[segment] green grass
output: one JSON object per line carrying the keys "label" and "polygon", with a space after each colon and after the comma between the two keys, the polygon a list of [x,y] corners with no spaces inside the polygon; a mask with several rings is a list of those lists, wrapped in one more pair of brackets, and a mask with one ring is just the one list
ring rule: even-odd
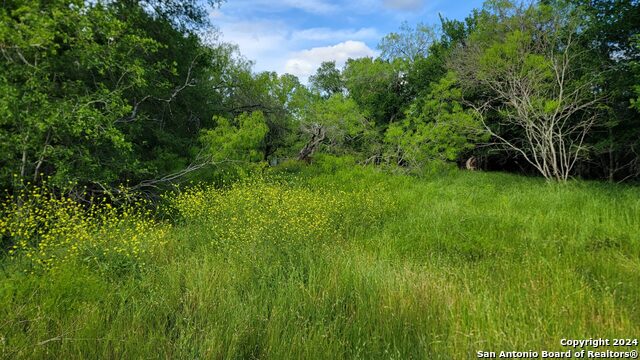
{"label": "green grass", "polygon": [[[193,203],[179,225],[169,228],[163,248],[147,257],[142,268],[114,276],[82,264],[70,263],[53,272],[20,273],[25,259],[3,259],[0,286],[0,356],[7,358],[62,358],[343,359],[461,359],[475,357],[476,351],[569,350],[558,343],[564,338],[636,338],[640,336],[640,189],[577,181],[562,185],[507,174],[454,172],[423,179],[381,173],[371,169],[352,169],[312,175],[310,170],[255,191],[241,186],[238,193],[226,192],[199,196],[203,203]],[[303,229],[318,220],[326,229]],[[289,202],[299,201],[296,207],[279,200],[286,196]]]}

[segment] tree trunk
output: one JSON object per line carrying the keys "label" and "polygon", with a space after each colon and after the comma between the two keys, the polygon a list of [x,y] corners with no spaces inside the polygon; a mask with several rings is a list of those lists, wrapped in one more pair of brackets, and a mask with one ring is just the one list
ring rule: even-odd
{"label": "tree trunk", "polygon": [[298,160],[302,161],[311,162],[311,157],[315,152],[319,146],[326,137],[326,131],[324,127],[320,126],[315,127],[312,133],[312,137],[310,140],[303,148],[299,153]]}

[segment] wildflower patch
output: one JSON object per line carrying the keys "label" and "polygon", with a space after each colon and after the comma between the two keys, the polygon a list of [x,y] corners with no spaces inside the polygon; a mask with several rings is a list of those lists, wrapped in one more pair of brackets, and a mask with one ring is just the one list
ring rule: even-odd
{"label": "wildflower patch", "polygon": [[68,262],[79,261],[101,269],[117,267],[136,267],[144,264],[144,255],[163,244],[166,227],[156,222],[145,209],[144,204],[138,203],[115,207],[108,203],[100,202],[86,206],[67,198],[55,197],[44,188],[35,188],[29,191],[22,191],[12,198],[4,200],[0,214],[0,233],[4,239],[8,239],[8,253],[11,257],[25,259],[27,264],[26,273],[42,270],[51,271]]}
{"label": "wildflower patch", "polygon": [[227,189],[218,189],[211,186],[191,188],[172,200],[173,205],[186,223],[203,225],[211,235],[211,242],[219,244],[241,244],[265,242],[272,244],[298,242],[309,242],[342,238],[342,231],[353,225],[371,226],[381,219],[384,211],[388,211],[393,200],[380,189],[372,189],[353,192],[317,190],[300,186],[296,187],[276,182],[271,183],[260,178],[238,183]]}

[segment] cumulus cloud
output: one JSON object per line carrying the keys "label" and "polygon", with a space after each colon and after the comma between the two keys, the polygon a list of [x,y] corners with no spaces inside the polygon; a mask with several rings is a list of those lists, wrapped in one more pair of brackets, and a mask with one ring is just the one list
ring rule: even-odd
{"label": "cumulus cloud", "polygon": [[286,24],[282,21],[262,20],[246,21],[231,17],[225,17],[216,22],[221,31],[220,36],[220,40],[226,42],[239,45],[240,53],[248,59],[254,61],[256,71],[273,71],[282,72],[284,69],[284,62],[283,57],[288,55],[290,51],[288,48],[289,44],[290,30]]}
{"label": "cumulus cloud", "polygon": [[[216,21],[221,31],[220,40],[237,44],[245,57],[255,62],[254,71],[275,71],[279,73],[290,73],[296,75],[304,82],[310,74],[313,74],[322,61],[336,60],[338,64],[342,64],[349,58],[355,58],[365,56],[374,56],[375,52],[363,42],[381,37],[374,28],[347,29],[321,28],[293,29],[287,23],[280,20],[247,20],[229,16],[223,13],[217,13]],[[338,43],[328,47],[322,45]]]}
{"label": "cumulus cloud", "polygon": [[367,46],[364,42],[350,40],[331,46],[321,47],[317,47],[293,53],[292,57],[288,59],[285,65],[285,72],[298,76],[301,80],[306,82],[309,76],[313,74],[323,61],[336,61],[337,65],[341,66],[350,58],[372,57],[376,56],[376,52]]}
{"label": "cumulus cloud", "polygon": [[424,0],[383,0],[384,6],[393,9],[407,11],[417,10],[421,9],[424,5]]}
{"label": "cumulus cloud", "polygon": [[[343,25],[350,22],[348,15],[341,22],[333,18],[338,9],[343,16],[353,4],[342,4],[329,0],[282,0],[278,1],[266,0],[234,0],[221,9],[211,10],[210,17],[220,30],[219,41],[237,44],[241,52],[246,58],[254,61],[254,71],[275,71],[281,74],[287,72],[296,75],[303,81],[307,81],[307,77],[315,71],[322,61],[334,60],[341,65],[350,57],[375,56],[376,52],[367,45],[377,42],[382,36],[379,31],[368,23],[363,27]],[[298,11],[316,14],[313,19],[332,19],[325,21],[291,21],[301,16]],[[358,2],[372,2],[371,7],[381,8],[382,4],[379,0],[352,0]]]}

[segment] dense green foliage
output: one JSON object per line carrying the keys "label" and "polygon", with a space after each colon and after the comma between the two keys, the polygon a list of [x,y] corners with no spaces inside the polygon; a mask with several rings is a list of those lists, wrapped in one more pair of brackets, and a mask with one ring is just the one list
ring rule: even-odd
{"label": "dense green foliage", "polygon": [[[139,240],[141,251],[137,257],[111,251],[114,245],[100,240],[100,227],[87,228],[79,255],[57,263],[54,270],[45,271],[23,252],[2,261],[0,281],[0,358],[144,358],[148,357],[191,358],[402,358],[457,359],[473,357],[477,350],[498,351],[507,349],[560,350],[559,339],[588,337],[619,338],[639,334],[640,285],[637,269],[640,264],[640,194],[636,188],[580,182],[560,186],[512,175],[450,171],[424,179],[388,175],[371,168],[338,168],[323,173],[323,164],[311,167],[289,165],[277,180],[254,180],[223,189],[199,187],[174,197],[176,225],[153,225],[163,232]],[[119,222],[120,234],[130,233],[125,222]],[[87,258],[86,251],[93,251],[97,259]]]}
{"label": "dense green foliage", "polygon": [[[314,88],[328,92],[317,80],[331,81],[357,103],[364,117],[375,123],[378,135],[369,137],[365,153],[360,150],[360,161],[399,164],[408,168],[423,167],[428,159],[441,159],[461,163],[473,155],[485,168],[516,170],[527,173],[537,173],[549,179],[565,180],[573,176],[605,178],[611,181],[637,180],[640,174],[638,151],[638,111],[636,102],[639,64],[637,41],[640,7],[637,1],[604,1],[595,3],[575,1],[542,1],[534,4],[508,1],[487,1],[482,9],[474,11],[464,22],[444,19],[438,32],[421,24],[414,28],[404,23],[399,32],[387,35],[379,44],[383,58],[349,60],[339,78],[332,64],[324,64],[313,79]],[[450,101],[450,107],[434,107],[434,101]]]}
{"label": "dense green foliage", "polygon": [[[640,78],[638,38],[640,5],[636,0],[604,1],[542,1],[528,5],[509,1],[488,1],[464,21],[443,19],[439,28],[403,23],[398,32],[389,34],[380,41],[381,58],[350,59],[342,70],[333,62],[323,63],[306,88],[295,76],[252,72],[251,63],[243,59],[232,45],[220,43],[208,20],[205,2],[164,0],[144,1],[66,1],[6,0],[0,12],[0,118],[0,186],[11,191],[48,178],[48,183],[69,194],[114,194],[121,184],[142,191],[220,170],[220,164],[275,163],[295,156],[311,161],[314,153],[349,154],[361,163],[394,164],[418,170],[433,158],[461,164],[472,155],[486,168],[540,173],[548,178],[565,179],[573,175],[614,180],[636,180],[640,174],[638,104]],[[246,121],[260,111],[266,124]],[[249,131],[254,133],[249,145],[241,143]],[[480,146],[488,142],[503,146]],[[221,6],[214,0],[208,6]]]}
{"label": "dense green foliage", "polygon": [[385,135],[385,142],[396,147],[396,155],[398,164],[406,164],[410,166],[421,168],[433,160],[456,161],[466,150],[471,150],[486,136],[475,114],[469,110],[465,110],[461,104],[462,96],[461,90],[455,86],[456,78],[454,73],[449,73],[436,84],[433,84],[431,91],[419,100],[411,104],[403,121],[389,125]]}
{"label": "dense green foliage", "polygon": [[[275,152],[293,130],[287,108],[288,95],[300,83],[289,75],[280,77],[272,73],[252,74],[250,64],[239,56],[233,46],[215,41],[215,35],[204,37],[202,28],[211,33],[202,2],[164,1],[85,2],[81,1],[33,1],[5,1],[0,11],[0,91],[3,95],[0,99],[0,187],[16,190],[28,182],[39,183],[50,176],[49,183],[64,191],[76,193],[81,186],[89,186],[89,194],[111,193],[121,184],[140,188],[177,178],[173,174],[188,174],[187,169],[198,169],[216,162],[229,153],[201,143],[202,133],[226,124],[220,117],[232,123],[243,123],[245,118],[233,119],[245,113],[261,110],[269,129],[258,147],[263,156],[249,158],[261,160]],[[232,124],[231,128],[214,130],[220,132],[238,128],[242,124]],[[244,156],[224,160],[245,160]],[[250,145],[243,144],[235,153]]]}
{"label": "dense green foliage", "polygon": [[629,107],[630,99],[634,99],[633,90],[640,82],[640,49],[637,42],[637,37],[640,32],[640,1],[635,0],[595,1],[576,0],[571,2],[582,7],[586,15],[587,28],[582,40],[589,49],[589,56],[594,65],[604,70],[602,81],[599,84],[607,97],[605,114],[603,114],[602,127],[593,133],[590,140],[593,145],[593,161],[586,165],[586,171],[589,176],[607,178],[611,180],[619,180],[627,178],[637,178],[640,173],[640,164],[638,160],[638,139],[640,138],[639,113],[640,108]]}

